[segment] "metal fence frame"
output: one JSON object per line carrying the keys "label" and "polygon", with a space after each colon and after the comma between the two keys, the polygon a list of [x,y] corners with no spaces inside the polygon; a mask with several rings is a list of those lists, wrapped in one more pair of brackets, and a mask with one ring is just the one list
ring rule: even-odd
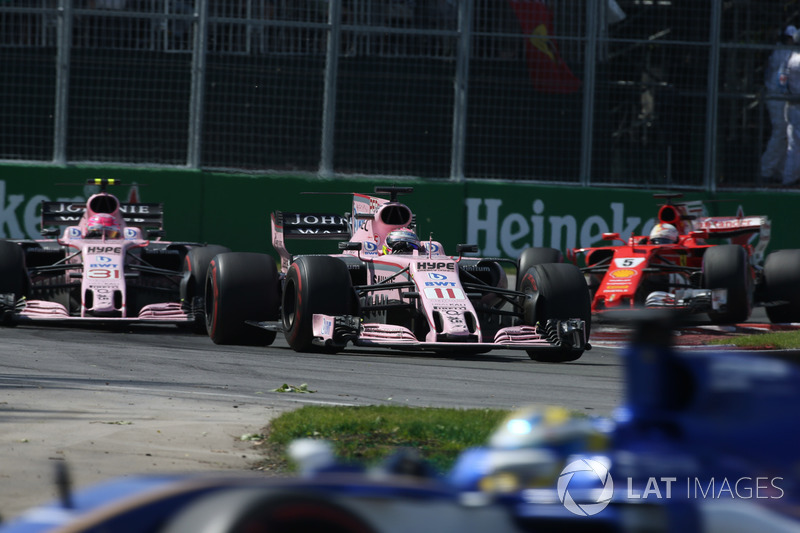
{"label": "metal fence frame", "polygon": [[[342,3],[331,0],[328,4],[328,20],[324,22],[303,22],[302,26],[327,31],[327,50],[325,62],[323,124],[319,147],[320,158],[318,174],[323,177],[336,177],[337,170],[334,166],[337,87],[340,42],[343,31],[412,33],[419,30],[403,28],[349,26],[342,21]],[[427,29],[426,33],[456,39],[456,65],[453,83],[454,97],[450,175],[441,177],[456,181],[472,178],[465,175],[466,127],[469,96],[471,45],[475,32],[473,26],[475,0],[458,1],[458,26],[454,29]],[[57,7],[4,7],[5,12],[50,15],[56,18],[57,72],[55,102],[53,152],[52,163],[62,165],[69,163],[67,156],[68,109],[71,44],[73,40],[73,17],[81,15],[98,15],[98,10],[74,8],[72,0],[57,0]],[[203,136],[204,82],[206,63],[208,30],[211,23],[231,21],[223,17],[212,17],[209,13],[209,0],[194,0],[194,12],[190,14],[170,14],[172,18],[189,22],[194,26],[191,56],[191,88],[186,169],[202,169],[201,141]],[[720,54],[729,46],[739,46],[722,42],[720,32],[723,16],[721,0],[712,0],[711,20],[708,43],[683,43],[692,45],[703,44],[709,49],[708,79],[703,154],[703,185],[695,188],[716,192],[717,154],[718,134],[717,130],[720,68]],[[584,61],[579,185],[584,187],[596,185],[618,185],[631,186],[636,184],[592,183],[593,126],[596,91],[596,61]],[[597,58],[610,41],[601,30],[606,0],[590,0],[585,2],[586,20],[596,22],[586,25],[583,55],[587,58]],[[251,28],[269,26],[297,27],[300,22],[254,19],[248,22]],[[164,14],[114,13],[115,17],[160,17]]]}

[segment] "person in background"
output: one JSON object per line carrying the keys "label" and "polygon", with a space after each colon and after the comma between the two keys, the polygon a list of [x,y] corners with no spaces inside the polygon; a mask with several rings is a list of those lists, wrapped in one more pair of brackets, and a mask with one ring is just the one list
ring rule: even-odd
{"label": "person in background", "polygon": [[[791,52],[781,72],[781,80],[785,79],[786,104],[785,109],[785,115],[788,125],[787,130],[788,144],[781,185],[785,187],[796,185],[800,179],[800,50],[796,49]],[[793,38],[795,44],[800,44],[800,31],[796,31]]]}
{"label": "person in background", "polygon": [[[781,180],[787,153],[787,132],[788,126],[785,116],[786,101],[785,96],[786,88],[780,81],[780,71],[793,51],[786,48],[776,48],[769,57],[764,71],[765,93],[765,104],[769,115],[771,126],[771,135],[760,162],[761,182],[765,184],[771,181]],[[793,38],[797,31],[795,26],[790,25],[785,28],[778,43],[780,45],[793,45]]]}

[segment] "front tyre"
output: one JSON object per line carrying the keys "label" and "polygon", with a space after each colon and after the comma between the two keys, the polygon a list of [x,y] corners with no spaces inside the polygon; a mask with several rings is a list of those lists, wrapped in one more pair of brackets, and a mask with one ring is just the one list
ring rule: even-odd
{"label": "front tyre", "polygon": [[276,331],[269,331],[247,324],[246,321],[274,321],[278,320],[279,286],[276,264],[271,256],[264,254],[244,252],[233,252],[216,255],[211,261],[207,272],[205,296],[205,317],[208,334],[215,344],[226,344],[264,346],[272,344],[276,335]]}
{"label": "front tyre", "polygon": [[744,322],[749,318],[752,307],[747,252],[739,245],[720,245],[708,248],[703,257],[703,272],[704,288],[709,289],[727,289],[727,303],[724,310],[720,311],[711,310],[707,313],[714,324],[726,324]]}
{"label": "front tyre", "polygon": [[[328,256],[300,256],[290,266],[285,280],[281,310],[281,318],[286,339],[290,347],[297,352],[314,351],[312,321],[314,313],[332,316],[353,315],[356,310],[355,295],[347,265],[341,260]],[[336,351],[333,347],[326,351]]]}
{"label": "front tyre", "polygon": [[[533,266],[520,278],[520,291],[525,294],[524,306],[524,324],[529,325],[545,325],[548,320],[580,319],[584,321],[586,338],[589,338],[591,327],[591,304],[589,290],[582,274],[576,266],[568,263],[552,263]],[[568,345],[559,350],[553,350],[542,352],[535,350],[527,350],[529,357],[533,360],[541,362],[567,362],[577,360],[585,350],[577,350]]]}
{"label": "front tyre", "polygon": [[768,317],[772,323],[779,323],[800,322],[800,250],[795,249],[777,251],[768,255],[765,262],[763,273],[767,299],[771,302],[786,302],[774,306],[770,305],[765,308]]}
{"label": "front tyre", "polygon": [[232,252],[229,248],[218,245],[194,246],[188,251],[184,259],[183,274],[180,289],[180,297],[185,309],[194,319],[189,328],[194,332],[200,334],[207,334],[204,297],[207,274],[211,260],[218,254]]}

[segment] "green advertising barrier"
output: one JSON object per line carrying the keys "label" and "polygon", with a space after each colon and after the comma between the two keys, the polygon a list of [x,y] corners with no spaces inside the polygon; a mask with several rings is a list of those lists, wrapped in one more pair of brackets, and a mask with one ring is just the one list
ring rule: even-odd
{"label": "green advertising barrier", "polygon": [[87,179],[104,177],[115,178],[123,182],[122,186],[111,186],[109,191],[118,196],[122,202],[135,201],[164,203],[166,229],[169,240],[202,240],[203,214],[201,209],[204,185],[202,173],[198,172],[167,170],[145,170],[132,168],[35,166],[31,165],[0,165],[0,238],[40,238],[40,202],[48,200],[64,200],[83,201],[100,188],[86,185]]}
{"label": "green advertising barrier", "polygon": [[[652,196],[664,191],[542,186],[528,184],[506,183],[468,182],[465,186],[465,240],[479,243],[482,255],[516,257],[526,246],[546,246],[563,250],[600,244],[602,232],[616,232],[625,238],[631,234],[646,235],[657,221],[658,209],[668,200]],[[708,216],[763,215],[769,217],[771,226],[766,232],[771,236],[767,252],[779,249],[800,247],[800,241],[796,232],[798,194],[793,192],[743,191],[718,194],[714,196],[699,192],[685,192],[683,197],[671,201],[690,203],[694,213]]]}
{"label": "green advertising barrier", "polygon": [[[85,184],[87,179],[101,177],[118,178],[123,185],[108,188],[123,201],[162,202],[164,206],[164,224],[167,240],[205,242],[225,245],[236,251],[275,252],[271,246],[270,215],[276,210],[302,212],[345,214],[352,209],[352,192],[371,194],[376,185],[412,186],[415,192],[400,197],[416,212],[419,234],[426,239],[431,236],[453,250],[462,240],[463,187],[446,182],[432,183],[410,180],[344,179],[328,180],[310,177],[262,176],[239,174],[222,174],[176,169],[149,169],[83,166],[68,167],[23,165],[0,165],[0,238],[40,238],[39,206],[42,201],[59,199],[81,201],[99,189]],[[289,250],[296,253],[324,253],[337,251],[335,242],[290,241]]]}
{"label": "green advertising barrier", "polygon": [[[376,185],[412,186],[415,192],[400,197],[416,213],[419,237],[440,241],[450,253],[458,243],[477,243],[483,256],[517,257],[526,246],[545,246],[566,249],[599,244],[602,232],[647,234],[664,200],[652,198],[655,191],[575,187],[481,181],[461,182],[359,178],[325,179],[292,176],[228,174],[176,169],[151,169],[85,166],[0,165],[0,238],[39,238],[39,205],[41,201],[61,199],[84,200],[97,188],[85,185],[87,178],[112,177],[121,180],[124,185],[110,189],[124,201],[164,202],[166,239],[218,243],[239,251],[273,252],[270,240],[270,214],[275,210],[340,214],[351,211],[351,192],[371,193]],[[687,192],[680,202],[699,202],[705,214],[714,216],[767,215],[772,221],[769,251],[800,246],[795,230],[796,208],[800,195],[793,192],[749,191],[722,193],[712,197],[700,192]],[[337,250],[331,242],[291,241],[288,249],[295,253],[328,253]]]}
{"label": "green advertising barrier", "polygon": [[[270,216],[274,211],[320,213],[342,215],[352,210],[352,193],[372,194],[376,186],[413,186],[413,193],[400,196],[400,200],[408,204],[416,215],[418,234],[424,239],[431,237],[445,245],[445,249],[454,251],[457,244],[463,242],[463,187],[445,182],[436,183],[403,180],[347,179],[332,180],[313,178],[207,174],[205,181],[206,187],[203,205],[204,223],[203,233],[209,242],[226,243],[234,249],[245,251],[271,251]],[[291,253],[338,253],[335,243],[316,241],[291,241],[286,245]]]}

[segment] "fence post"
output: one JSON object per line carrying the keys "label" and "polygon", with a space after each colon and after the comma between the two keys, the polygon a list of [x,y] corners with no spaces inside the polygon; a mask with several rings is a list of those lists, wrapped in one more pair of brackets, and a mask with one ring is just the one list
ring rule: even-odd
{"label": "fence post", "polygon": [[67,162],[66,154],[70,71],[72,32],[73,21],[72,16],[72,0],[59,0],[58,11],[58,24],[57,28],[58,34],[56,64],[56,78],[54,116],[53,163],[63,165]]}
{"label": "fence post", "polygon": [[328,32],[324,86],[321,146],[321,158],[318,173],[320,177],[332,177],[334,173],[333,163],[335,146],[334,142],[338,70],[338,63],[341,35],[341,1],[330,1],[328,13]]}
{"label": "fence post", "polygon": [[707,107],[705,130],[704,173],[703,181],[704,189],[711,193],[715,193],[717,188],[716,179],[718,100],[719,92],[718,88],[721,27],[722,10],[720,1],[712,2],[711,22],[709,40],[710,39],[707,91],[706,101]]}
{"label": "fence post", "polygon": [[458,181],[463,181],[465,177],[464,172],[464,164],[466,144],[469,73],[469,66],[471,51],[472,26],[474,7],[474,0],[466,0],[458,3],[458,41],[456,53],[456,68],[454,84],[453,131],[451,153],[451,180]]}
{"label": "fence post", "polygon": [[188,134],[187,167],[195,169],[200,168],[202,160],[202,143],[206,63],[206,47],[208,27],[208,0],[195,0],[193,26],[193,42],[190,93]]}
{"label": "fence post", "polygon": [[597,43],[599,26],[603,20],[601,9],[605,7],[599,0],[590,0],[586,5],[586,26],[587,30],[584,54],[584,71],[582,117],[581,150],[581,157],[579,175],[580,186],[589,186],[591,182],[594,118],[594,108],[596,80]]}

